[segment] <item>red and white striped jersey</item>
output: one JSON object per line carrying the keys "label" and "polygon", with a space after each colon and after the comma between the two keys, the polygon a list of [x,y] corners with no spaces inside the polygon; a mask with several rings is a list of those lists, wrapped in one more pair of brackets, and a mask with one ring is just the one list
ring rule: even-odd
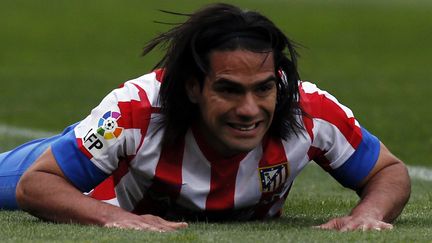
{"label": "red and white striped jersey", "polygon": [[300,104],[306,115],[297,116],[305,128],[286,140],[267,137],[252,151],[227,159],[219,157],[206,145],[198,131],[191,127],[181,142],[170,148],[162,148],[161,141],[164,129],[159,127],[160,117],[158,99],[161,71],[156,71],[127,82],[121,87],[108,94],[96,108],[88,116],[52,145],[53,154],[64,173],[76,187],[83,191],[94,189],[91,194],[95,198],[108,201],[137,214],[149,213],[170,218],[198,218],[232,220],[269,218],[279,216],[294,179],[311,160],[315,161],[345,186],[354,188],[370,171],[378,158],[379,148],[379,141],[360,126],[350,110],[341,104],[331,95],[308,82],[300,82]]}

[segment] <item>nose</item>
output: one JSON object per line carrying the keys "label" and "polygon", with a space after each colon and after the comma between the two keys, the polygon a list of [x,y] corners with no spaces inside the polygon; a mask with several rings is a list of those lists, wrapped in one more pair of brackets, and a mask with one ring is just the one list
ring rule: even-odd
{"label": "nose", "polygon": [[242,96],[236,108],[236,115],[237,115],[244,118],[252,118],[258,115],[259,113],[259,107],[256,98],[253,94],[248,92]]}

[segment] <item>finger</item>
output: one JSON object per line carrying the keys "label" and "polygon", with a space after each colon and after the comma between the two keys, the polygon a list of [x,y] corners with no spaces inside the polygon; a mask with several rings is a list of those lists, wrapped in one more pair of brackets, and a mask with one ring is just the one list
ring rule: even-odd
{"label": "finger", "polygon": [[346,220],[342,222],[341,223],[337,229],[335,229],[339,231],[340,232],[344,232],[358,230],[363,230],[363,231],[367,229],[368,225],[361,222],[354,220]]}
{"label": "finger", "polygon": [[148,227],[144,229],[147,231],[156,232],[163,233],[168,232],[173,230],[170,229],[166,229],[168,228],[157,226],[148,226]]}
{"label": "finger", "polygon": [[188,224],[185,222],[179,222],[169,221],[157,216],[153,216],[152,214],[153,220],[154,220],[163,227],[168,230],[175,230],[188,227]]}
{"label": "finger", "polygon": [[321,229],[325,230],[332,229],[332,226],[328,224],[320,224],[322,225],[312,226],[312,227],[317,229]]}
{"label": "finger", "polygon": [[122,221],[124,222],[116,222],[105,224],[104,227],[110,228],[127,229],[139,229],[139,225],[135,224],[131,222],[126,222]]}
{"label": "finger", "polygon": [[334,224],[325,223],[327,224],[316,225],[318,226],[313,226],[313,228],[325,230],[328,230],[335,229],[335,228]]}
{"label": "finger", "polygon": [[357,226],[352,228],[348,227],[347,228],[346,230],[352,230],[371,231],[377,231],[386,230],[390,230],[394,227],[391,224],[383,222],[380,222],[376,223],[366,223],[358,225]]}
{"label": "finger", "polygon": [[178,229],[187,228],[188,226],[189,225],[185,222],[177,222],[169,221],[165,221],[165,225],[169,227],[174,229]]}
{"label": "finger", "polygon": [[163,232],[169,232],[177,230],[164,224],[159,222],[146,222],[148,223],[143,223],[143,226],[148,228],[150,231]]}
{"label": "finger", "polygon": [[382,228],[388,230],[392,230],[393,229],[393,225],[389,223],[383,223]]}
{"label": "finger", "polygon": [[166,231],[174,231],[179,229],[184,228],[188,226],[188,224],[184,222],[177,222],[169,221],[157,216],[151,215],[143,215],[142,218],[145,218],[146,223],[150,223],[156,227],[158,227],[163,230]]}
{"label": "finger", "polygon": [[111,228],[126,229],[143,230],[143,229],[146,230],[152,228],[148,225],[145,225],[133,222],[128,222],[122,221],[124,222],[115,222],[104,225],[104,227]]}
{"label": "finger", "polygon": [[165,232],[174,231],[188,226],[188,224],[184,222],[176,222],[168,221],[156,216],[150,215],[145,215],[137,219],[125,220],[108,223],[103,226],[110,228],[129,229],[149,231],[160,232]]}
{"label": "finger", "polygon": [[323,224],[316,226],[313,227],[315,228],[327,230],[331,230],[335,229],[337,230],[342,226],[338,219],[332,219],[327,222]]}
{"label": "finger", "polygon": [[111,228],[119,228],[119,227],[118,223],[114,222],[115,223],[108,223],[104,225],[104,227]]}
{"label": "finger", "polygon": [[164,232],[172,231],[173,230],[161,224],[155,222],[151,222],[151,221],[149,222],[136,222],[132,227],[132,229],[148,231],[157,232],[163,233]]}
{"label": "finger", "polygon": [[391,230],[393,229],[393,225],[388,223],[382,222],[378,223],[380,224],[375,225],[372,229],[373,230],[379,231],[384,230]]}
{"label": "finger", "polygon": [[111,228],[127,229],[140,230],[149,231],[160,232],[173,231],[169,228],[163,227],[163,226],[146,222],[132,221],[124,221],[120,222],[115,222],[104,225],[106,226],[104,227]]}

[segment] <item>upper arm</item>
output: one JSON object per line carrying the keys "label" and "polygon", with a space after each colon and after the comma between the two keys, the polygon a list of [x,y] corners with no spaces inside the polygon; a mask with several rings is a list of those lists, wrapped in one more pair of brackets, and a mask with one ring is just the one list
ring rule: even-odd
{"label": "upper arm", "polygon": [[378,139],[361,126],[355,118],[353,113],[349,108],[338,102],[338,100],[330,94],[309,83],[304,83],[301,87],[301,104],[308,116],[305,116],[304,121],[305,127],[311,138],[311,145],[308,154],[309,158],[313,160],[328,172],[340,183],[345,187],[356,188],[359,184],[369,173],[377,160],[380,150],[380,143]]}
{"label": "upper arm", "polygon": [[42,154],[26,171],[21,177],[17,185],[16,193],[16,197],[19,204],[21,208],[25,208],[24,205],[28,205],[28,201],[29,195],[37,194],[35,188],[39,190],[46,191],[47,186],[55,186],[58,188],[69,185],[73,187],[72,183],[68,180],[60,168],[56,161],[50,148],[47,148]]}
{"label": "upper arm", "polygon": [[42,153],[42,154],[24,174],[23,176],[36,172],[41,172],[56,175],[65,179],[67,179],[66,178],[63,172],[60,168],[52,152],[51,148],[48,148],[47,150]]}
{"label": "upper arm", "polygon": [[308,152],[309,158],[312,159],[327,171],[340,183],[345,186],[356,190],[362,187],[381,171],[387,168],[393,168],[398,167],[396,171],[406,169],[401,161],[397,158],[373,135],[360,125],[349,108],[339,103],[337,99],[328,93],[319,89],[315,85],[308,83],[303,83],[300,88],[301,94],[301,103],[302,107],[308,115],[305,119],[305,127],[311,138],[311,148]]}
{"label": "upper arm", "polygon": [[358,187],[361,188],[369,182],[371,178],[378,174],[381,171],[396,165],[402,166],[401,168],[405,169],[405,166],[402,161],[392,154],[384,144],[380,142],[380,152],[377,160],[374,166],[367,176],[361,182]]}
{"label": "upper arm", "polygon": [[117,169],[120,159],[129,157],[135,155],[140,140],[142,142],[144,133],[139,130],[141,124],[145,124],[150,118],[146,119],[146,115],[150,115],[151,106],[144,101],[140,102],[137,100],[140,94],[140,87],[133,83],[126,83],[123,87],[115,90],[108,94],[97,107],[93,109],[91,113],[71,130],[51,144],[51,160],[56,161],[58,166],[65,177],[76,187],[81,191],[88,192],[105,179]]}
{"label": "upper arm", "polygon": [[[113,91],[105,97],[97,107],[84,119],[80,122],[71,126],[60,136],[51,143],[49,148],[37,159],[24,175],[24,179],[37,173],[45,173],[62,177],[75,187],[84,192],[90,191],[116,169],[118,165],[119,158],[124,157],[126,136],[123,130],[122,125],[130,122],[126,119],[130,116],[128,108],[120,109],[126,105],[121,106],[118,104],[124,101],[131,89],[130,85]],[[130,144],[134,144],[133,139],[129,139]]]}

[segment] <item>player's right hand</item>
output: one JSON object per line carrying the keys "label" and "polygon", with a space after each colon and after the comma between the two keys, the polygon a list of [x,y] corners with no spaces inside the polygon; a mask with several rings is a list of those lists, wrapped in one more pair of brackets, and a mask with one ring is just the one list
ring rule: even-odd
{"label": "player's right hand", "polygon": [[146,215],[137,215],[137,217],[129,218],[107,223],[103,227],[113,228],[130,229],[147,231],[162,232],[169,232],[188,227],[188,224],[185,222],[178,222],[168,221],[157,216],[148,214]]}

